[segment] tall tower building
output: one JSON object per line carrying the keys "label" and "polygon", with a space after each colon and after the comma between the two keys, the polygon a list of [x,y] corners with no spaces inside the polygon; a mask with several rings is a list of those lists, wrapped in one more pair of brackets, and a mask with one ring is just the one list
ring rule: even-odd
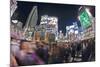
{"label": "tall tower building", "polygon": [[[33,6],[32,10],[31,10],[29,15],[26,21],[26,23],[24,27],[24,32],[25,34],[28,33],[29,35],[29,32],[33,32],[35,35],[35,33],[34,29],[37,23],[38,18],[38,14],[37,10],[38,12],[37,6]],[[25,35],[25,36],[26,36],[27,35]],[[34,37],[34,36],[33,35],[33,37]]]}

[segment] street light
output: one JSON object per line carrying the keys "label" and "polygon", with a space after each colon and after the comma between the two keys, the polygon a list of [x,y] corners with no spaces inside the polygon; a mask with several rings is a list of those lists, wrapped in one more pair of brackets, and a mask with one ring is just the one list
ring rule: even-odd
{"label": "street light", "polygon": [[76,29],[75,34],[78,34],[78,30],[77,31]]}
{"label": "street light", "polygon": [[69,32],[71,33],[74,33],[74,30],[72,29],[71,28]]}
{"label": "street light", "polygon": [[18,23],[18,20],[13,20],[11,21],[15,24]]}

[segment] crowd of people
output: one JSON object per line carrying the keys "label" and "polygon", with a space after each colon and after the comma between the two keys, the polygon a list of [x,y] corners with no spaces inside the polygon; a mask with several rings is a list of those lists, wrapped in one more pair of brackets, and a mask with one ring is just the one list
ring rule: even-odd
{"label": "crowd of people", "polygon": [[92,39],[89,39],[77,42],[72,42],[74,43],[71,42],[67,43],[53,44],[53,46],[51,48],[51,52],[52,54],[50,58],[52,59],[51,62],[51,63],[55,64],[56,63],[64,63],[77,62],[81,62],[94,61],[95,59],[95,42],[94,38],[90,38]]}
{"label": "crowd of people", "polygon": [[22,40],[18,39],[15,37],[11,37],[11,67],[21,66],[34,65],[50,64],[64,63],[77,62],[81,62],[94,61],[95,59],[95,40],[94,38],[88,39],[81,41],[77,42],[73,42],[57,43],[59,42],[51,43],[47,43],[43,41],[34,41]]}

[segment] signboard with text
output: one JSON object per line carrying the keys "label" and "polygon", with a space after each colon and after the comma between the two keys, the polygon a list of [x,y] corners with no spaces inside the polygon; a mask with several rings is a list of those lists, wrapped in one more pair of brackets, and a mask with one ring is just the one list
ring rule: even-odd
{"label": "signboard with text", "polygon": [[79,14],[81,25],[84,27],[82,28],[87,28],[91,25],[91,21],[89,16],[87,12],[85,11],[87,10],[83,10],[80,14],[80,16]]}

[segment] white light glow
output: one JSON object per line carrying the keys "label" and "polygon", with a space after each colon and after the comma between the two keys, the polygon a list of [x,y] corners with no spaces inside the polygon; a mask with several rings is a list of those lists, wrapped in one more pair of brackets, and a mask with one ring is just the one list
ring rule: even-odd
{"label": "white light glow", "polygon": [[78,34],[78,30],[77,31],[76,29],[75,34]]}
{"label": "white light glow", "polygon": [[71,24],[70,29],[75,27],[76,26],[72,25]]}
{"label": "white light glow", "polygon": [[71,28],[69,32],[71,33],[74,33],[74,30],[72,29]]}
{"label": "white light glow", "polygon": [[89,16],[92,17],[91,12],[90,14],[90,10],[91,9],[87,8],[85,9]]}
{"label": "white light glow", "polygon": [[18,20],[12,20],[12,22],[16,24],[17,22],[18,24]]}

